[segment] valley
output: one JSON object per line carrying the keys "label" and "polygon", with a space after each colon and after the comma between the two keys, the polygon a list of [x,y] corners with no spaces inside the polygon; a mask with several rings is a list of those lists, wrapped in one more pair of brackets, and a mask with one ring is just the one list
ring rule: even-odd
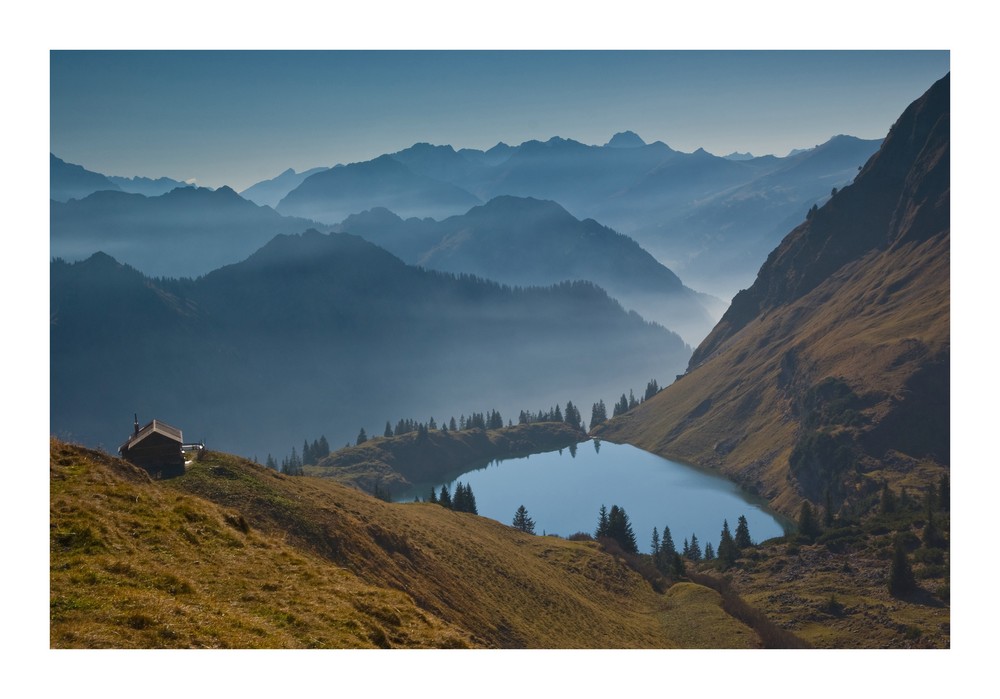
{"label": "valley", "polygon": [[[905,107],[883,138],[840,135],[784,155],[681,149],[622,130],[595,146],[565,134],[476,148],[418,142],[364,159],[290,167],[248,185],[207,187],[186,176],[103,174],[50,152],[49,372],[50,640],[51,648],[951,648],[951,444],[950,73]],[[120,445],[151,421],[175,471]]]}

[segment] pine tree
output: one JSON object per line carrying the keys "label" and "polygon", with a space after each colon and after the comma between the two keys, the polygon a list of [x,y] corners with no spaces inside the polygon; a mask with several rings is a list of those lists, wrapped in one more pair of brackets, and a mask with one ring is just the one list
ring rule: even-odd
{"label": "pine tree", "polygon": [[452,500],[452,509],[459,512],[464,512],[466,506],[465,487],[460,480],[455,487],[454,494]]}
{"label": "pine tree", "polygon": [[737,559],[738,553],[733,537],[728,526],[728,521],[724,519],[724,523],[717,551],[717,557],[725,569],[733,565]]}
{"label": "pine tree", "polygon": [[389,421],[387,421],[383,435],[384,437],[389,438],[394,436],[393,430]]}
{"label": "pine tree", "polygon": [[592,429],[596,426],[606,421],[607,419],[607,414],[605,405],[603,399],[592,405],[592,413],[590,421],[590,425]]}
{"label": "pine tree", "polygon": [[330,454],[330,447],[326,437],[321,435],[318,442],[318,446],[316,455],[317,457],[317,462]]}
{"label": "pine tree", "polygon": [[900,596],[916,590],[916,582],[904,545],[898,536],[895,541],[894,550],[889,576],[888,586],[890,594],[894,596]]}
{"label": "pine tree", "polygon": [[613,505],[608,515],[608,536],[616,541],[621,547],[625,551],[629,553],[638,553],[638,548],[636,539],[627,514],[624,509],[616,505]]}
{"label": "pine tree", "polygon": [[532,518],[529,517],[526,508],[522,505],[520,505],[515,514],[513,521],[513,527],[523,532],[531,534],[535,534],[535,524]]}
{"label": "pine tree", "polygon": [[447,484],[443,484],[441,488],[440,494],[438,500],[439,504],[449,509],[453,508],[452,507],[452,499]]}
{"label": "pine tree", "polygon": [[269,452],[266,461],[266,467],[278,471],[278,466],[275,460]]}
{"label": "pine tree", "polygon": [[478,510],[475,497],[470,485],[466,484],[465,488],[466,508],[464,511],[478,516]]}
{"label": "pine tree", "polygon": [[752,541],[749,534],[747,518],[742,514],[738,519],[738,523],[734,537],[734,541],[737,551],[741,551],[752,546]]}
{"label": "pine tree", "polygon": [[603,537],[607,537],[609,535],[608,530],[609,526],[607,508],[602,504],[599,511],[599,522],[594,537],[595,539],[599,539]]}
{"label": "pine tree", "polygon": [[680,554],[674,553],[670,568],[671,576],[676,580],[682,578],[685,572],[685,567],[683,559]]}
{"label": "pine tree", "polygon": [[660,548],[660,540],[657,528],[654,526],[652,534],[651,545],[651,554],[654,560],[659,556]]}
{"label": "pine tree", "polygon": [[644,400],[648,400],[659,392],[659,388],[655,378],[648,383],[644,396]]}
{"label": "pine tree", "polygon": [[362,427],[359,432],[356,442],[356,445],[359,445],[367,441],[367,435],[364,428]]}
{"label": "pine tree", "polygon": [[456,421],[453,415],[450,419],[449,424],[449,429],[454,432],[458,430]]}
{"label": "pine tree", "polygon": [[431,487],[428,502],[437,504],[438,500],[436,492],[434,487]]}
{"label": "pine tree", "polygon": [[669,527],[665,525],[662,532],[660,549],[662,554],[673,555],[676,553],[676,549]]}
{"label": "pine tree", "polygon": [[714,559],[715,555],[712,546],[713,545],[709,542],[705,544],[704,556],[704,560],[709,561]]}
{"label": "pine tree", "polygon": [[804,500],[800,508],[798,520],[798,525],[799,533],[810,541],[816,538],[821,532],[812,507],[808,500]]}
{"label": "pine tree", "polygon": [[695,534],[693,532],[688,552],[688,557],[693,561],[697,561],[701,559],[702,551],[701,553],[700,545]]}

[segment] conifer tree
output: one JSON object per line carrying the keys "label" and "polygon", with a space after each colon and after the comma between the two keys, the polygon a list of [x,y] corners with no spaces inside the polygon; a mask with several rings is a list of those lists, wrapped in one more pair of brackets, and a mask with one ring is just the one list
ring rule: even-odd
{"label": "conifer tree", "polygon": [[804,500],[800,508],[798,519],[798,525],[799,533],[810,541],[816,538],[821,532],[812,507],[808,500]]}
{"label": "conifer tree", "polygon": [[941,476],[938,489],[938,506],[941,511],[946,512],[950,511],[950,482],[949,475],[946,473]]}
{"label": "conifer tree", "polygon": [[697,561],[701,559],[702,552],[701,551],[700,545],[695,534],[693,532],[688,551],[688,557],[693,561]]}
{"label": "conifer tree", "polygon": [[898,536],[895,541],[892,561],[890,569],[888,586],[890,594],[894,596],[900,596],[916,590],[916,582],[902,539]]}
{"label": "conifer tree", "polygon": [[318,441],[318,446],[316,455],[317,459],[317,462],[330,454],[330,446],[325,436],[321,436]]}
{"label": "conifer tree", "polygon": [[654,526],[652,534],[651,545],[651,554],[654,560],[659,556],[660,548],[660,540],[657,528]]}
{"label": "conifer tree", "polygon": [[680,554],[675,552],[671,565],[671,575],[676,580],[682,578],[685,572],[685,567],[683,559]]}
{"label": "conifer tree", "polygon": [[735,563],[738,554],[733,537],[728,526],[728,521],[724,519],[724,523],[717,551],[717,557],[725,569],[731,566]]}
{"label": "conifer tree", "polygon": [[466,508],[464,511],[473,514],[478,515],[478,510],[475,497],[470,485],[466,484],[465,488]]}
{"label": "conifer tree", "polygon": [[362,427],[359,432],[356,442],[356,445],[359,445],[367,441],[367,435],[364,428]]}
{"label": "conifer tree", "polygon": [[616,541],[624,551],[631,553],[638,553],[638,548],[636,539],[627,514],[624,509],[616,505],[613,505],[608,515],[608,536]]}
{"label": "conifer tree", "polygon": [[752,541],[749,534],[747,518],[742,514],[738,519],[738,523],[734,537],[734,543],[737,551],[741,551],[752,546]]}
{"label": "conifer tree", "polygon": [[673,556],[676,552],[676,549],[669,527],[665,525],[662,532],[660,550],[663,555]]}
{"label": "conifer tree", "polygon": [[515,514],[513,521],[513,527],[523,532],[531,534],[535,534],[535,524],[532,518],[529,517],[526,508],[522,505],[520,505]]}
{"label": "conifer tree", "polygon": [[590,421],[591,429],[607,420],[607,414],[605,405],[603,400],[599,400],[598,403],[593,404],[592,409],[592,413]]}
{"label": "conifer tree", "polygon": [[449,509],[453,508],[452,507],[452,499],[447,484],[443,484],[441,488],[440,494],[438,500],[439,504]]}
{"label": "conifer tree", "polygon": [[659,392],[659,388],[655,378],[648,383],[644,396],[644,400],[648,400]]}
{"label": "conifer tree", "polygon": [[681,555],[685,558],[690,558],[690,546],[688,540],[685,538],[683,541],[683,546]]}
{"label": "conifer tree", "polygon": [[715,556],[711,542],[707,542],[705,545],[704,558],[707,561],[714,560]]}
{"label": "conifer tree", "polygon": [[452,509],[464,513],[466,505],[465,488],[461,481],[458,481],[455,487],[454,494],[452,500]]}
{"label": "conifer tree", "polygon": [[603,537],[607,537],[609,534],[609,530],[608,513],[606,507],[602,504],[599,511],[599,522],[596,530],[594,536],[595,539],[599,539]]}
{"label": "conifer tree", "polygon": [[387,421],[386,424],[383,436],[387,438],[395,436],[393,430],[389,421]]}
{"label": "conifer tree", "polygon": [[450,418],[449,425],[449,429],[452,431],[457,431],[457,424],[455,419],[453,416]]}
{"label": "conifer tree", "polygon": [[428,502],[437,504],[438,500],[436,492],[434,487],[431,487]]}

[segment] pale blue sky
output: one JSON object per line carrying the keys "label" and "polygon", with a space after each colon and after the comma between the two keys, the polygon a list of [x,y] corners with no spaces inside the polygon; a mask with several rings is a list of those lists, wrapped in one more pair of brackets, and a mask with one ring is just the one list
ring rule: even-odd
{"label": "pale blue sky", "polygon": [[882,137],[904,108],[950,69],[948,51],[426,51],[422,52],[54,51],[51,55],[51,150],[59,157],[105,174],[193,179],[207,186],[229,185],[238,190],[283,171],[364,160],[421,142],[485,149],[501,141],[512,145],[556,135],[602,145],[617,131],[633,129],[648,142],[659,140],[688,153],[700,147],[722,156],[735,150],[784,155],[791,149],[814,146],[841,132],[869,139]]}

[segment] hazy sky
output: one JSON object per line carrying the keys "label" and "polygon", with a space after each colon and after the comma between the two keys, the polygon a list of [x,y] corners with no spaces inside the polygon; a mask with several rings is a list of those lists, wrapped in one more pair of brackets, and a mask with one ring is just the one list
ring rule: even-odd
{"label": "hazy sky", "polygon": [[660,140],[683,152],[703,148],[721,156],[736,150],[784,155],[793,148],[811,147],[841,132],[865,138],[881,138],[906,106],[949,70],[948,51],[413,51],[280,52],[272,51],[52,51],[51,58],[51,150],[56,156],[108,175],[172,177],[214,187],[227,184],[238,190],[292,167],[297,170],[365,160],[421,142],[485,149],[501,141],[512,144],[559,135],[599,146],[620,130],[634,130],[648,142]]}

